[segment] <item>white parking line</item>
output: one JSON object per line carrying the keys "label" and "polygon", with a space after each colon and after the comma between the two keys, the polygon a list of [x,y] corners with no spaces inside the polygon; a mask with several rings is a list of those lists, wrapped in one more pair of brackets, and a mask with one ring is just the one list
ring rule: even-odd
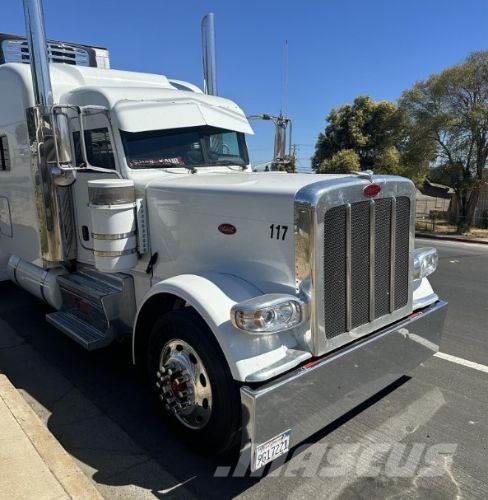
{"label": "white parking line", "polygon": [[488,366],[484,365],[474,362],[442,352],[438,352],[433,355],[442,359],[458,364],[480,371],[488,374]]}
{"label": "white parking line", "polygon": [[417,238],[415,243],[422,244],[422,242],[427,242],[435,246],[449,246],[451,247],[455,245],[464,247],[468,248],[470,247],[477,250],[484,250],[488,251],[488,245],[483,243],[468,242],[448,240],[435,239],[425,238]]}

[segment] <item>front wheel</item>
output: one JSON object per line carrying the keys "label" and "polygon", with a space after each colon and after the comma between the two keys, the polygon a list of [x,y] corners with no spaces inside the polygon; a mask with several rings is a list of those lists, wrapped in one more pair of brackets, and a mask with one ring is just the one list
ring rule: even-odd
{"label": "front wheel", "polygon": [[199,315],[192,309],[187,308],[166,313],[157,321],[151,333],[148,356],[148,373],[160,405],[172,428],[191,446],[203,451],[215,453],[222,453],[234,447],[239,443],[241,414],[238,384],[233,379],[224,356],[212,333]]}

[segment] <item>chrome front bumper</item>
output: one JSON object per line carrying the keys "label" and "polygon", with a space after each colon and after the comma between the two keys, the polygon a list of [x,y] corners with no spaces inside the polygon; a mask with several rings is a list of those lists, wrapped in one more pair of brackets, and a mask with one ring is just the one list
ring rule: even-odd
{"label": "chrome front bumper", "polygon": [[258,446],[291,429],[290,444],[291,448],[376,394],[396,380],[409,372],[438,351],[447,309],[447,303],[439,301],[434,304],[353,344],[306,364],[256,388],[245,386],[241,388],[243,423],[242,459],[248,457],[252,471],[256,470],[256,450]]}

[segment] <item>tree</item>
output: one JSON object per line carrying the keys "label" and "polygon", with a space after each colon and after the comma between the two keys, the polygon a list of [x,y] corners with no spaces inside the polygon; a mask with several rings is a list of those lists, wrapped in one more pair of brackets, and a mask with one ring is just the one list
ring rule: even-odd
{"label": "tree", "polygon": [[416,84],[411,90],[405,92],[400,100],[400,109],[409,117],[413,134],[435,143],[436,160],[433,166],[435,176],[454,189],[459,212],[458,225],[460,232],[466,232],[471,228],[482,185],[485,181],[484,174],[487,165],[488,151],[488,51],[472,53],[462,64],[457,65]]}
{"label": "tree", "polygon": [[[406,175],[416,181],[421,181],[425,177],[429,162],[425,160],[425,150],[409,141],[409,122],[403,111],[394,103],[385,101],[376,102],[366,95],[355,98],[352,105],[346,104],[332,110],[327,117],[327,126],[324,132],[320,134],[316,146],[315,154],[312,159],[312,166],[317,172],[324,173],[334,172],[343,173],[350,172],[354,161],[351,153],[355,153],[359,163],[358,168],[354,165],[355,170],[373,169],[375,173],[382,173]],[[337,156],[343,151],[348,151],[343,155]]]}
{"label": "tree", "polygon": [[361,170],[360,169],[360,160],[358,154],[351,149],[344,149],[334,154],[330,159],[324,159],[321,163],[316,171],[323,174],[342,173],[349,173]]}
{"label": "tree", "polygon": [[274,171],[283,171],[289,173],[296,173],[296,157],[294,153],[290,155],[286,155],[282,158],[280,158],[272,163],[271,170]]}

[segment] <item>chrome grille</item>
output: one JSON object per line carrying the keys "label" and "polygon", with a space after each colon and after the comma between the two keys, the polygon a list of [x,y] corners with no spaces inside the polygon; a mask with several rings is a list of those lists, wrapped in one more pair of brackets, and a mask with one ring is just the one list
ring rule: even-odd
{"label": "chrome grille", "polygon": [[409,280],[410,199],[405,196],[395,198],[387,198],[365,201],[333,207],[326,212],[324,218],[324,327],[326,338],[331,339],[343,333],[348,332],[404,307],[408,304]]}

